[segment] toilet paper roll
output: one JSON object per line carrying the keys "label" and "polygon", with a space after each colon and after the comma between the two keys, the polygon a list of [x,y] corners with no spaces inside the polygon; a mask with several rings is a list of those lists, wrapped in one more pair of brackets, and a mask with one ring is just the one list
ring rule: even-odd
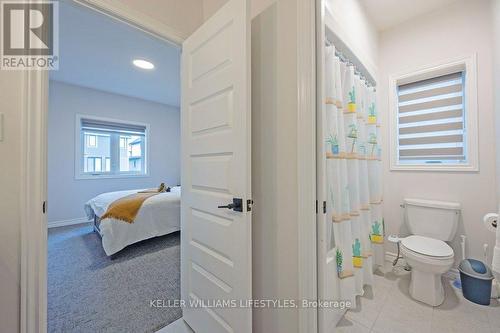
{"label": "toilet paper roll", "polygon": [[486,229],[492,232],[496,233],[497,227],[496,229],[498,218],[499,220],[499,215],[495,213],[489,213],[484,216],[483,220],[484,226],[485,224]]}

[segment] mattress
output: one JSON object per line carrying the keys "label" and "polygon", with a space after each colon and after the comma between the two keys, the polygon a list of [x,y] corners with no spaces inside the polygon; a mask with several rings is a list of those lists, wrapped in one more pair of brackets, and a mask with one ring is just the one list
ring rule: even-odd
{"label": "mattress", "polygon": [[[100,226],[99,231],[102,237],[102,245],[106,254],[109,256],[134,243],[151,238],[168,234],[180,230],[180,203],[181,187],[172,187],[170,192],[160,193],[145,200],[135,219],[134,223],[128,223],[111,218],[107,218],[100,221]],[[111,203],[118,199],[140,191],[142,189],[134,190],[110,192],[104,193],[97,196],[87,202],[84,207],[87,217],[90,219],[98,218],[104,214]]]}

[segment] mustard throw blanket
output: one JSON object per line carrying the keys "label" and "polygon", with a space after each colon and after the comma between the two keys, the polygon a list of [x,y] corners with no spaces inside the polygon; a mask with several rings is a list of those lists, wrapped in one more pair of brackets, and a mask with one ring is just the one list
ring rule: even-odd
{"label": "mustard throw blanket", "polygon": [[126,196],[115,201],[109,205],[105,214],[100,218],[103,219],[108,218],[112,218],[129,223],[133,223],[137,215],[145,200],[160,193],[167,191],[167,188],[163,182],[158,189],[152,189],[143,191]]}

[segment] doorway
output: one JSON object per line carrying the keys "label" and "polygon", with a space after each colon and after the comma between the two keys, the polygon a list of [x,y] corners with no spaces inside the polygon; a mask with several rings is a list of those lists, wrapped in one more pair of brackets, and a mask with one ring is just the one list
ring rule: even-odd
{"label": "doorway", "polygon": [[[161,308],[150,303],[157,299],[168,300],[180,299],[180,46],[159,39],[136,28],[96,11],[71,2],[59,2],[59,45],[61,61],[58,70],[49,73],[48,122],[48,165],[48,240],[47,319],[49,332],[70,331],[103,331],[110,327],[116,330],[155,331],[182,317],[182,311],[179,307]],[[135,202],[145,198],[137,212],[126,206],[126,198]]]}
{"label": "doorway", "polygon": [[[242,240],[236,254],[248,259],[244,262],[232,265],[236,270],[230,267],[224,271],[219,267],[213,267],[211,260],[224,262],[223,250],[217,248],[223,243],[216,243],[217,223],[206,225],[204,235],[212,238],[185,243],[192,247],[183,251],[182,260],[186,269],[182,287],[189,300],[204,299],[215,293],[216,297],[232,297],[235,293],[219,285],[219,290],[207,288],[201,290],[211,295],[202,295],[196,288],[204,283],[217,281],[217,275],[229,273],[237,284],[243,281],[245,288],[237,288],[240,298],[251,299],[251,283],[250,222],[250,205],[249,192],[250,174],[236,186],[232,185],[244,174],[242,167],[250,162],[249,127],[245,126],[245,119],[249,120],[249,73],[248,10],[246,2],[230,1],[186,41],[197,46],[185,54],[191,67],[186,67],[183,77],[191,90],[186,89],[185,99],[188,103],[181,119],[187,132],[202,142],[189,146],[194,149],[209,149],[200,154],[193,152],[188,156],[196,162],[183,163],[184,175],[189,175],[194,195],[187,197],[191,212],[195,204],[202,202],[195,191],[214,192],[207,197],[211,207],[197,205],[197,214],[184,218],[183,228],[189,232],[192,224],[202,221],[213,222],[215,216],[226,222],[237,218],[241,224],[225,225],[227,239]],[[251,329],[251,309],[247,308],[229,312],[223,324],[214,310],[207,310],[203,307],[191,310],[192,318],[185,318],[192,325],[237,325],[240,321],[244,327],[243,332]],[[29,98],[38,97],[41,102],[37,107],[42,109],[40,123],[34,124],[44,137],[45,122],[48,82],[47,76],[37,72],[28,76],[29,86],[34,92]],[[98,119],[77,117],[77,129],[103,132],[125,128],[119,118]],[[96,173],[115,170],[112,153],[109,162],[102,160],[99,164],[94,157],[90,164],[84,164],[81,170]],[[228,140],[213,140],[221,128],[225,134],[232,131],[231,142],[238,142],[242,146],[227,165],[230,152],[226,149]],[[37,284],[45,279],[46,253],[39,253],[31,260],[43,263],[29,283]],[[44,320],[45,314],[43,309],[27,309],[39,312],[39,317],[28,316],[34,325],[41,325],[37,319]],[[148,133],[148,127],[137,123],[125,130]],[[40,172],[39,179],[45,180],[47,176],[43,162],[35,172]],[[224,176],[228,188],[216,187],[221,184],[205,182],[223,180]],[[45,199],[45,184],[40,184],[41,192],[36,195]],[[40,293],[42,303],[46,296],[43,289],[36,288],[35,293]],[[97,133],[79,133],[86,145],[87,137]],[[98,138],[89,138],[88,145],[99,144]],[[97,221],[96,227],[102,231],[104,221]],[[216,112],[221,106],[227,108],[223,115]],[[200,117],[190,117],[195,112],[201,112]],[[38,231],[26,236],[36,238]],[[219,121],[226,121],[225,126],[220,127]],[[231,38],[234,43],[227,44],[227,38]],[[221,156],[217,162],[217,148]],[[128,16],[127,23],[134,22]],[[187,131],[197,127],[194,133]],[[208,254],[213,258],[202,258]],[[193,278],[194,270],[199,274]],[[240,168],[237,174],[233,168]],[[33,211],[34,217],[40,213]],[[239,116],[241,120],[233,123]],[[43,223],[46,217],[40,217]],[[40,246],[46,246],[42,240]],[[46,158],[42,152],[42,159]]]}

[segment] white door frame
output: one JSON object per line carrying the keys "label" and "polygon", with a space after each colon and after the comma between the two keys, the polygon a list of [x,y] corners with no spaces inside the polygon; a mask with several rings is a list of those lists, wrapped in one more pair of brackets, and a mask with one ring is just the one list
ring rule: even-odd
{"label": "white door frame", "polygon": [[[316,5],[321,0],[311,1],[297,0],[297,75],[298,82],[297,101],[297,138],[298,208],[298,247],[299,259],[298,263],[299,279],[298,293],[299,299],[318,300],[317,287],[317,263],[316,184],[316,42]],[[317,308],[299,309],[299,333],[317,332],[318,328]]]}
{"label": "white door frame", "polygon": [[[48,95],[49,81],[48,72],[43,70],[36,71],[32,70],[24,72],[23,83],[23,98],[25,102],[22,110],[21,123],[21,175],[20,184],[21,218],[20,222],[21,242],[20,320],[20,333],[45,333],[47,329],[47,219],[42,210],[43,203],[47,201],[47,137]],[[179,48],[186,36],[182,33],[157,21],[142,13],[128,7],[116,0],[70,0],[71,2],[82,5],[148,33]]]}
{"label": "white door frame", "polygon": [[[47,219],[41,208],[47,200],[47,140],[48,94],[49,80],[47,71],[37,71],[33,70],[23,73],[23,97],[24,103],[21,113],[21,153],[20,206],[21,259],[20,304],[20,333],[45,333],[47,329]],[[316,231],[315,202],[316,198],[315,143],[315,7],[314,1],[297,1],[298,82],[297,103],[298,133],[297,137],[298,157],[298,210],[299,226],[299,299],[317,300],[316,261]],[[187,36],[176,30],[124,5],[119,0],[71,0],[146,32],[179,47]],[[317,332],[317,313],[315,309],[299,309],[299,333]]]}

